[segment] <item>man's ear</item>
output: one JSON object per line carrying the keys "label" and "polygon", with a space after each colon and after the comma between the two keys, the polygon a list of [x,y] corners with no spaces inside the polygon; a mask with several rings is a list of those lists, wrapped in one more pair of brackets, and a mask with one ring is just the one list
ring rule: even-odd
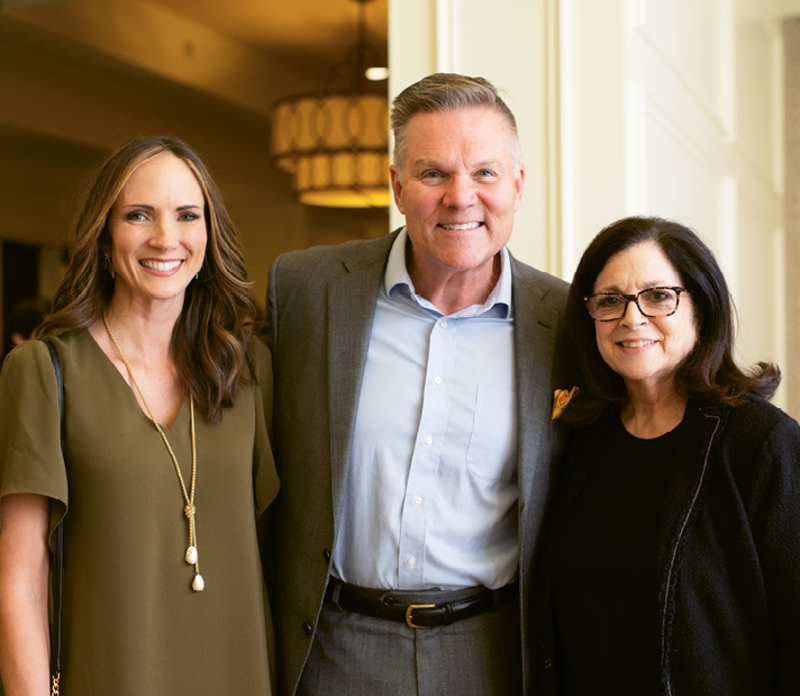
{"label": "man's ear", "polygon": [[524,164],[520,164],[519,169],[519,173],[515,181],[515,211],[518,209],[521,203],[524,186],[525,172],[525,168]]}
{"label": "man's ear", "polygon": [[402,195],[403,183],[401,182],[401,178],[396,166],[393,164],[390,168],[391,185],[395,203],[399,211],[404,215],[404,207],[402,203]]}

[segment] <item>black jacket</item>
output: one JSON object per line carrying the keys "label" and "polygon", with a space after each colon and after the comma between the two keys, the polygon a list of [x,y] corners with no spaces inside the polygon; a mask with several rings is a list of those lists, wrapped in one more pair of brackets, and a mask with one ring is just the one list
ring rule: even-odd
{"label": "black jacket", "polygon": [[[661,586],[654,589],[659,601],[654,609],[661,629],[662,693],[668,696],[753,696],[759,694],[800,694],[800,425],[777,408],[759,399],[750,399],[736,408],[704,408],[690,401],[684,419],[687,427],[665,496],[666,505],[652,559]],[[541,645],[539,674],[544,674],[543,693],[557,694],[557,669],[549,593],[550,563],[554,542],[593,465],[614,414],[608,414],[595,424],[575,431],[563,471],[539,569],[537,629]],[[620,668],[624,670],[624,656],[620,656]]]}

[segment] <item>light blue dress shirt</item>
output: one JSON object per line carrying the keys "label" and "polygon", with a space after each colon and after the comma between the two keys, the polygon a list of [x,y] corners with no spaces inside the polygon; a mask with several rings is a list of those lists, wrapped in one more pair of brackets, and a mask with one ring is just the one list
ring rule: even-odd
{"label": "light blue dress shirt", "polygon": [[405,261],[407,234],[403,229],[392,246],[378,299],[355,427],[353,458],[348,467],[343,513],[332,556],[332,574],[345,582],[365,587],[395,589],[450,589],[480,585],[499,589],[516,578],[518,563],[517,534],[517,440],[511,269],[507,249],[501,251],[501,276],[486,302],[446,316],[415,292]]}

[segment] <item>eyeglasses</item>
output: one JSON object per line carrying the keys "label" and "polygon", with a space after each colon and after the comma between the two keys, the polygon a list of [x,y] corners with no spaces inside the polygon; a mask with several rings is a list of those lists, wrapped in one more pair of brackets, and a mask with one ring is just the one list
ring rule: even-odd
{"label": "eyeglasses", "polygon": [[605,322],[620,319],[626,313],[629,302],[634,302],[642,315],[650,318],[670,316],[676,312],[679,306],[680,294],[689,291],[681,287],[666,287],[660,286],[643,290],[635,294],[609,293],[597,293],[583,298],[590,316],[596,321]]}

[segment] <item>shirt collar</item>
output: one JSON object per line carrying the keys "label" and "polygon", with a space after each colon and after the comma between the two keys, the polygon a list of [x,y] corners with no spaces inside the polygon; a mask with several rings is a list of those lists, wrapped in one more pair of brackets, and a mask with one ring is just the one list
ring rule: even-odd
{"label": "shirt collar", "polygon": [[[418,304],[428,309],[434,308],[432,304],[417,294],[407,269],[406,260],[407,228],[403,227],[391,247],[384,274],[384,289],[388,298],[392,300],[399,296],[409,297]],[[501,270],[499,279],[484,303],[480,305],[473,305],[457,312],[452,316],[476,316],[496,308],[493,314],[502,318],[511,318],[512,279],[508,249],[504,246],[500,252]]]}

